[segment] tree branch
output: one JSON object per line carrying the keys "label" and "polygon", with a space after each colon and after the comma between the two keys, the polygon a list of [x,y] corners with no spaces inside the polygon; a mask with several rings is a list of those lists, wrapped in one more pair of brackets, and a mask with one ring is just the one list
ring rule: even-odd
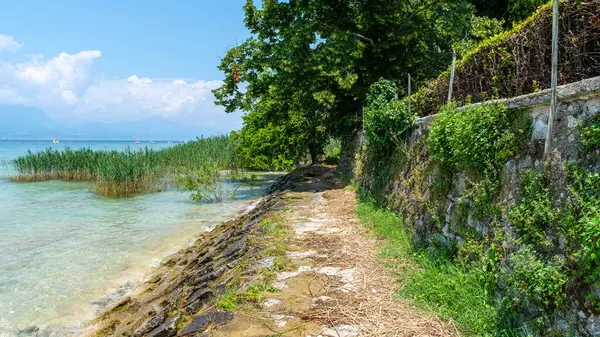
{"label": "tree branch", "polygon": [[357,37],[362,40],[374,45],[375,44],[374,40],[371,39],[360,34],[351,32],[350,34]]}

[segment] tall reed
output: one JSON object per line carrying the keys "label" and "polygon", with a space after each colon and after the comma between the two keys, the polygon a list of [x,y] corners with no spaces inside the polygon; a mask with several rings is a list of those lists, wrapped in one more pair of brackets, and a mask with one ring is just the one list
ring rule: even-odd
{"label": "tall reed", "polygon": [[97,151],[87,148],[74,150],[69,148],[62,150],[49,149],[38,152],[30,152],[11,161],[18,174],[10,179],[19,182],[28,182],[58,179],[96,182],[96,191],[100,194],[111,197],[120,197],[133,195],[163,188],[169,178],[175,173],[178,168],[187,167],[196,167],[209,164],[220,169],[235,169],[237,166],[235,145],[229,136],[216,136],[208,138],[199,138],[195,141],[184,144],[180,144],[167,149],[153,150],[147,148],[137,151],[129,149],[124,151]]}

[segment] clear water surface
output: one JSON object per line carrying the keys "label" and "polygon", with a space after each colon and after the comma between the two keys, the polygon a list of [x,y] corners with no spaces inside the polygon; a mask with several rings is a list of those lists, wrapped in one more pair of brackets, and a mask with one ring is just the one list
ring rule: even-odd
{"label": "clear water surface", "polygon": [[187,194],[174,189],[125,199],[110,199],[95,195],[87,183],[56,181],[29,183],[12,183],[7,179],[12,173],[9,160],[30,151],[38,151],[49,147],[60,148],[67,146],[72,148],[89,147],[96,149],[118,149],[151,147],[156,149],[171,146],[165,142],[139,145],[128,142],[77,141],[54,144],[50,141],[0,141],[0,337],[18,336],[21,330],[34,326],[40,329],[37,336],[71,336],[81,332],[86,322],[105,306],[108,298],[115,298],[142,280],[147,273],[165,257],[192,242],[195,235],[244,210],[252,199],[263,193],[265,184],[277,175],[263,175],[264,183],[260,188],[243,187],[237,200],[214,204],[199,204],[189,201]]}

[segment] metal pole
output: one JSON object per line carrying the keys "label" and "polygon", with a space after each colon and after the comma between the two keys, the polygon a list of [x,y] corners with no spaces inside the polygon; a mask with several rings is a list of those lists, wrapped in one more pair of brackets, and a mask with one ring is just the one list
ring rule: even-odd
{"label": "metal pole", "polygon": [[553,0],[553,11],[552,34],[552,64],[551,87],[551,107],[549,112],[548,123],[545,145],[544,155],[547,156],[550,154],[552,146],[553,124],[556,113],[557,105],[557,87],[558,65],[558,33],[559,29],[558,25],[559,13],[559,0]]}
{"label": "metal pole", "polygon": [[408,113],[410,116],[411,108],[411,76],[409,72],[408,77],[408,102],[407,100]]}
{"label": "metal pole", "polygon": [[455,51],[453,51],[453,55],[451,73],[449,86],[448,95],[447,104],[450,104],[452,100],[452,97],[453,85],[455,73],[456,59],[456,55]]}

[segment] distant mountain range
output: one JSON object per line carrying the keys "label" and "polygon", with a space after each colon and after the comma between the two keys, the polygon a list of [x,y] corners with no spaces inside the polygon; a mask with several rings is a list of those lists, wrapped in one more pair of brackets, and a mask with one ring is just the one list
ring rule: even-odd
{"label": "distant mountain range", "polygon": [[91,139],[110,140],[144,139],[149,140],[182,140],[193,139],[197,136],[219,134],[214,130],[181,124],[175,121],[162,118],[150,118],[138,121],[114,123],[91,122],[68,127],[61,125],[50,118],[42,111],[35,108],[10,105],[0,105],[0,139],[54,139],[87,140]]}

